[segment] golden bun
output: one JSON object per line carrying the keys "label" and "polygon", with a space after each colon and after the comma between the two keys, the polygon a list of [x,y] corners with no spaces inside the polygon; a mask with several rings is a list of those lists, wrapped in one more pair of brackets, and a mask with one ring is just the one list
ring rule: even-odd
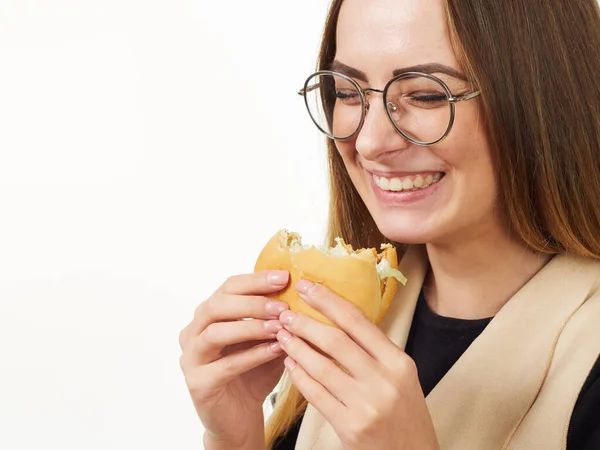
{"label": "golden bun", "polygon": [[311,307],[300,298],[295,288],[296,283],[302,278],[322,285],[359,307],[373,323],[378,324],[382,321],[388,310],[396,292],[398,281],[405,285],[406,279],[398,270],[396,248],[389,244],[382,244],[380,253],[374,248],[361,249],[355,250],[340,238],[336,238],[337,246],[318,248],[314,246],[302,245],[301,236],[297,233],[283,229],[278,231],[267,243],[259,255],[254,268],[255,272],[266,270],[285,270],[290,272],[290,281],[286,288],[270,297],[287,303],[292,311],[300,312],[323,323],[337,327],[332,321]]}

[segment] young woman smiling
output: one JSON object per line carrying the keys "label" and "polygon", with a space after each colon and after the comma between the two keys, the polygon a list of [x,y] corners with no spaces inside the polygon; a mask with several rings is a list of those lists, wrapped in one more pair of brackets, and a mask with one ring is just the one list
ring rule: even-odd
{"label": "young woman smiling", "polygon": [[[597,0],[507,0],[502,2],[441,0],[333,0],[326,23],[318,66],[300,90],[313,122],[327,135],[330,178],[329,244],[337,235],[357,247],[377,247],[383,240],[395,244],[402,256],[400,269],[410,281],[399,290],[384,321],[376,327],[347,302],[322,287],[302,280],[296,287],[306,302],[337,323],[340,329],[322,325],[267,298],[288,283],[288,273],[273,272],[233,276],[199,307],[193,321],[181,332],[182,366],[196,409],[205,427],[206,449],[534,449],[600,449],[600,291],[600,82],[600,16]],[[284,382],[265,428],[262,405],[284,372]],[[340,362],[344,371],[312,348],[309,342]]]}

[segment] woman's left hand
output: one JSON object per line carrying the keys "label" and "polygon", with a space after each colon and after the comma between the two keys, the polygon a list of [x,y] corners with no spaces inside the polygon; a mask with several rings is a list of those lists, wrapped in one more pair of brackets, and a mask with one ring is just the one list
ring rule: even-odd
{"label": "woman's left hand", "polygon": [[[278,339],[288,356],[284,362],[292,382],[312,406],[318,410],[331,425],[342,442],[344,450],[380,449],[415,449],[426,450],[439,448],[433,425],[418,378],[415,362],[396,345],[354,305],[322,286],[302,279],[296,286],[301,296],[307,304],[331,319],[340,329],[319,322],[305,315],[288,311],[282,312],[279,318],[285,328],[277,334]],[[339,363],[341,368],[331,360],[311,347],[309,342]]]}

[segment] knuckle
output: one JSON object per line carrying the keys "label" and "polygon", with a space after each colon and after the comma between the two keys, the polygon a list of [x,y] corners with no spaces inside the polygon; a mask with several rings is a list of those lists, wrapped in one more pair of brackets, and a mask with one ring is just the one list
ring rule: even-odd
{"label": "knuckle", "polygon": [[331,394],[322,390],[311,388],[306,388],[306,396],[307,400],[310,399],[309,402],[315,404],[321,404],[329,399],[325,398],[331,395]]}
{"label": "knuckle", "polygon": [[186,346],[188,342],[189,327],[185,327],[180,331],[178,339],[179,345],[181,350],[183,351]]}
{"label": "knuckle", "polygon": [[314,373],[314,377],[319,380],[326,380],[330,378],[332,373],[332,367],[328,363],[324,362],[321,364],[316,365],[315,369],[313,369]]}
{"label": "knuckle", "polygon": [[220,338],[220,334],[218,324],[214,323],[210,323],[201,334],[203,341],[209,344],[218,344]]}
{"label": "knuckle", "polygon": [[408,385],[413,385],[416,381],[418,384],[418,374],[416,364],[413,359],[404,354],[396,358],[389,368],[391,370],[386,378],[390,381],[388,384],[396,389],[396,394],[400,393]]}
{"label": "knuckle", "polygon": [[185,382],[189,389],[191,387],[195,387],[203,378],[199,375],[199,371],[204,367],[198,365],[190,354],[185,353],[180,356],[179,361],[180,369],[184,377]]}
{"label": "knuckle", "polygon": [[195,318],[211,322],[218,314],[219,303],[215,297],[213,296],[199,305],[196,311]]}
{"label": "knuckle", "polygon": [[222,361],[222,365],[223,373],[226,377],[236,373],[238,365],[235,358],[224,358]]}
{"label": "knuckle", "polygon": [[179,358],[179,363],[181,371],[185,374],[187,370],[187,365],[185,356],[182,354]]}
{"label": "knuckle", "polygon": [[233,275],[231,275],[226,278],[223,285],[226,287],[231,287],[235,282],[236,277]]}
{"label": "knuckle", "polygon": [[234,275],[227,277],[222,286],[222,291],[228,293],[235,293],[238,279],[239,277],[235,275]]}
{"label": "knuckle", "polygon": [[207,299],[199,304],[196,308],[194,312],[194,317],[200,317],[206,314],[206,310],[209,305],[210,305],[211,301],[211,299]]}
{"label": "knuckle", "polygon": [[[369,429],[376,420],[378,416],[380,416],[378,400],[373,398],[372,391],[371,395],[367,396],[361,408],[360,417],[355,417],[350,421],[351,425],[350,429],[351,428],[357,435],[362,433]],[[379,390],[378,393],[379,396]]]}
{"label": "knuckle", "polygon": [[334,350],[343,348],[346,342],[347,336],[342,330],[336,328],[331,330],[331,337],[325,341],[324,349],[323,349],[326,353],[331,354]]}
{"label": "knuckle", "polygon": [[380,403],[380,408],[386,411],[392,408],[394,404],[398,402],[399,399],[402,395],[402,389],[405,388],[404,383],[398,382],[398,378],[393,380],[383,380],[379,383]]}
{"label": "knuckle", "polygon": [[364,320],[368,320],[362,311],[357,307],[348,305],[347,312],[346,310],[345,318],[347,323],[352,326],[352,325],[357,326],[363,324]]}
{"label": "knuckle", "polygon": [[396,360],[395,364],[396,368],[397,377],[403,380],[415,376],[417,371],[416,364],[412,358],[405,354],[401,354]]}

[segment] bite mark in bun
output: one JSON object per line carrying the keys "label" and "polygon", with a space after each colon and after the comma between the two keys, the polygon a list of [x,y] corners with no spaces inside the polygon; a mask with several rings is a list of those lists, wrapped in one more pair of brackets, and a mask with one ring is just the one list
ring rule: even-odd
{"label": "bite mark in bun", "polygon": [[341,238],[337,238],[335,247],[317,247],[313,245],[303,245],[300,234],[283,229],[278,231],[268,242],[259,255],[255,267],[255,272],[265,270],[286,270],[290,272],[290,281],[287,287],[271,297],[289,304],[290,310],[305,314],[323,323],[338,327],[332,321],[311,307],[300,298],[295,288],[296,283],[302,278],[322,285],[359,307],[373,323],[379,324],[387,312],[395,295],[398,282],[405,285],[407,280],[398,269],[396,249],[390,244],[382,244],[380,253],[374,248],[361,249],[355,250]]}

